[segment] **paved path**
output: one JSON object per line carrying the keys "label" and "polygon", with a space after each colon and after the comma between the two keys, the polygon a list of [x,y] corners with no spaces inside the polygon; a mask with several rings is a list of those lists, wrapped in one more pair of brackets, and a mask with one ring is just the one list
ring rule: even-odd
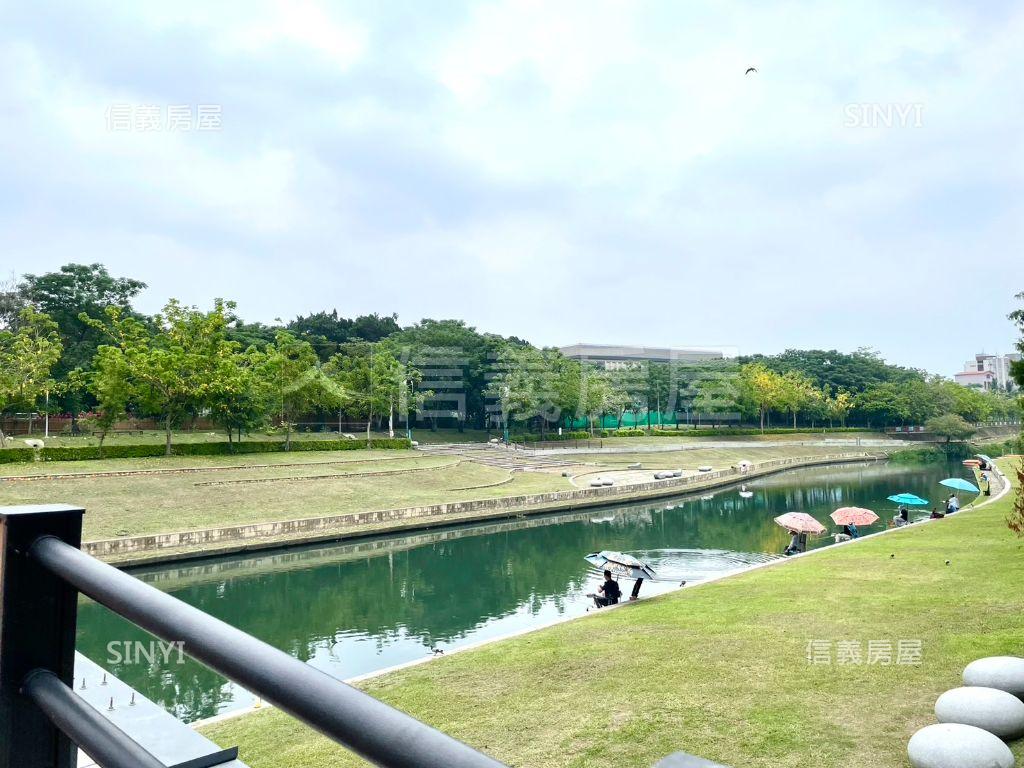
{"label": "paved path", "polygon": [[509,471],[550,471],[578,464],[564,459],[531,452],[518,451],[499,445],[484,443],[451,443],[449,444],[418,445],[417,450],[430,455],[445,456],[458,456],[477,463]]}
{"label": "paved path", "polygon": [[900,449],[914,446],[906,441],[885,439],[840,439],[776,440],[755,441],[751,440],[672,442],[672,438],[666,438],[666,442],[657,444],[643,443],[635,445],[621,444],[596,448],[555,448],[539,450],[520,449],[517,454],[533,457],[580,454],[598,454],[651,453],[709,449],[765,448],[801,446],[828,447],[849,450]]}

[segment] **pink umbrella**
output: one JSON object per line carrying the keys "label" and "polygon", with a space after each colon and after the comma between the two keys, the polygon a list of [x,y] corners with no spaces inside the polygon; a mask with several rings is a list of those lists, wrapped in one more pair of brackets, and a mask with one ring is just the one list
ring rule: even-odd
{"label": "pink umbrella", "polygon": [[873,524],[879,520],[879,516],[869,509],[856,507],[845,507],[835,510],[830,516],[837,525],[849,525],[864,526]]}
{"label": "pink umbrella", "polygon": [[782,527],[794,533],[821,534],[825,532],[825,527],[809,514],[801,512],[789,512],[774,518],[775,522]]}

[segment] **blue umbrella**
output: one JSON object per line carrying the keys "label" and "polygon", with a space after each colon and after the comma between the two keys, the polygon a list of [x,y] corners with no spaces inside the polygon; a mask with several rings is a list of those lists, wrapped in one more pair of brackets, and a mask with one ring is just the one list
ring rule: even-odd
{"label": "blue umbrella", "polygon": [[957,490],[974,493],[978,493],[980,492],[978,487],[966,480],[959,478],[949,478],[939,481],[941,485]]}
{"label": "blue umbrella", "polygon": [[914,506],[924,506],[929,504],[930,502],[911,493],[899,493],[901,494],[892,495],[886,498],[891,501],[898,504]]}

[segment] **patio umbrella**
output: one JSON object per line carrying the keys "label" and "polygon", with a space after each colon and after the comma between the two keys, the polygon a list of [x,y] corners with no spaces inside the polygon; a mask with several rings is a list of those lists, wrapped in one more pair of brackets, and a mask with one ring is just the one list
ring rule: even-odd
{"label": "patio umbrella", "polygon": [[820,534],[825,532],[825,527],[809,514],[801,512],[789,512],[774,518],[775,522],[780,526],[791,532],[797,533]]}
{"label": "patio umbrella", "polygon": [[585,559],[600,570],[607,570],[619,576],[636,579],[657,579],[656,574],[650,566],[634,557],[620,552],[612,551],[603,551],[586,555]]}
{"label": "patio umbrella", "polygon": [[899,493],[901,494],[892,495],[886,498],[892,502],[903,505],[916,506],[927,506],[930,502],[911,493]]}
{"label": "patio umbrella", "polygon": [[982,459],[986,462],[990,464],[994,464],[994,460],[990,457],[986,455],[982,454],[976,454],[975,456],[978,458]]}
{"label": "patio umbrella", "polygon": [[959,478],[949,478],[939,481],[941,485],[957,490],[974,493],[978,493],[980,492],[978,487],[966,480]]}
{"label": "patio umbrella", "polygon": [[830,516],[837,525],[850,525],[863,526],[870,525],[879,520],[879,516],[872,511],[864,508],[852,507],[843,507],[834,511]]}

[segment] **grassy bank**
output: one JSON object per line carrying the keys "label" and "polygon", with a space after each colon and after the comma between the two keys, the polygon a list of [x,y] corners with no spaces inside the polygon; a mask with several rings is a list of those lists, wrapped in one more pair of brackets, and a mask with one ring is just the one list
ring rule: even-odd
{"label": "grassy bank", "polygon": [[[763,434],[749,430],[739,433],[735,430],[723,430],[707,434],[708,430],[679,429],[667,437],[617,437],[613,435],[605,439],[606,444],[629,443],[664,443],[697,441],[709,437],[731,440],[781,440],[881,438],[883,433],[866,431],[861,432],[839,431],[824,433],[820,430],[776,431]],[[422,444],[484,442],[501,435],[500,431],[439,429],[435,431],[416,429],[413,435],[414,440]],[[127,434],[111,434],[104,440],[104,446],[111,447],[141,445],[163,446],[165,441],[165,432],[149,430]],[[228,437],[223,432],[185,430],[173,432],[172,441],[173,445],[188,445],[226,442]],[[43,441],[49,447],[61,448],[76,447],[94,447],[99,445],[99,438],[89,433],[78,436],[52,435]],[[315,442],[337,440],[339,436],[337,432],[293,432],[291,438],[293,442]],[[246,442],[284,443],[284,432],[254,432],[244,436]],[[8,435],[7,444],[1,450],[24,449],[26,438],[43,439],[41,431],[36,430],[33,435]],[[388,433],[372,432],[372,439],[388,439]],[[354,431],[357,440],[365,442],[365,431]],[[396,431],[396,437],[405,437],[405,431],[400,429]]]}
{"label": "grassy bank", "polygon": [[[672,751],[685,750],[734,766],[809,765],[850,768],[906,765],[906,742],[916,729],[933,721],[932,708],[939,693],[959,684],[961,668],[976,657],[1000,654],[1024,655],[1024,543],[1005,527],[1011,496],[988,507],[721,581],[628,606],[375,679],[365,686],[371,693],[516,766],[649,766]],[[277,711],[270,710],[208,726],[203,732],[223,745],[241,744],[241,757],[254,768],[318,768],[359,764],[349,754]],[[881,640],[896,649],[900,640],[920,642],[921,664],[867,664],[868,642]],[[807,658],[809,644],[817,640],[828,648],[832,664],[810,664]],[[862,649],[862,663],[838,663],[839,642]]]}
{"label": "grassy bank", "polygon": [[[256,454],[252,456],[180,457],[0,465],[0,478],[23,473],[48,477],[44,480],[0,480],[0,505],[67,503],[85,506],[84,540],[343,514],[349,512],[402,508],[446,502],[505,497],[576,488],[558,469],[550,472],[517,472],[510,476],[508,471],[447,456],[433,456],[407,451],[359,451]],[[768,447],[727,449],[713,448],[640,455],[597,455],[572,458],[573,463],[591,461],[594,465],[573,469],[577,472],[622,468],[631,461],[642,461],[645,467],[694,467],[706,463],[722,469],[744,458],[759,461],[785,457],[821,455],[838,451],[835,447],[784,445]],[[206,467],[211,471],[180,473],[157,472],[137,475],[84,476],[90,472],[127,472],[135,470],[198,469]],[[271,481],[245,483],[241,480]]]}

